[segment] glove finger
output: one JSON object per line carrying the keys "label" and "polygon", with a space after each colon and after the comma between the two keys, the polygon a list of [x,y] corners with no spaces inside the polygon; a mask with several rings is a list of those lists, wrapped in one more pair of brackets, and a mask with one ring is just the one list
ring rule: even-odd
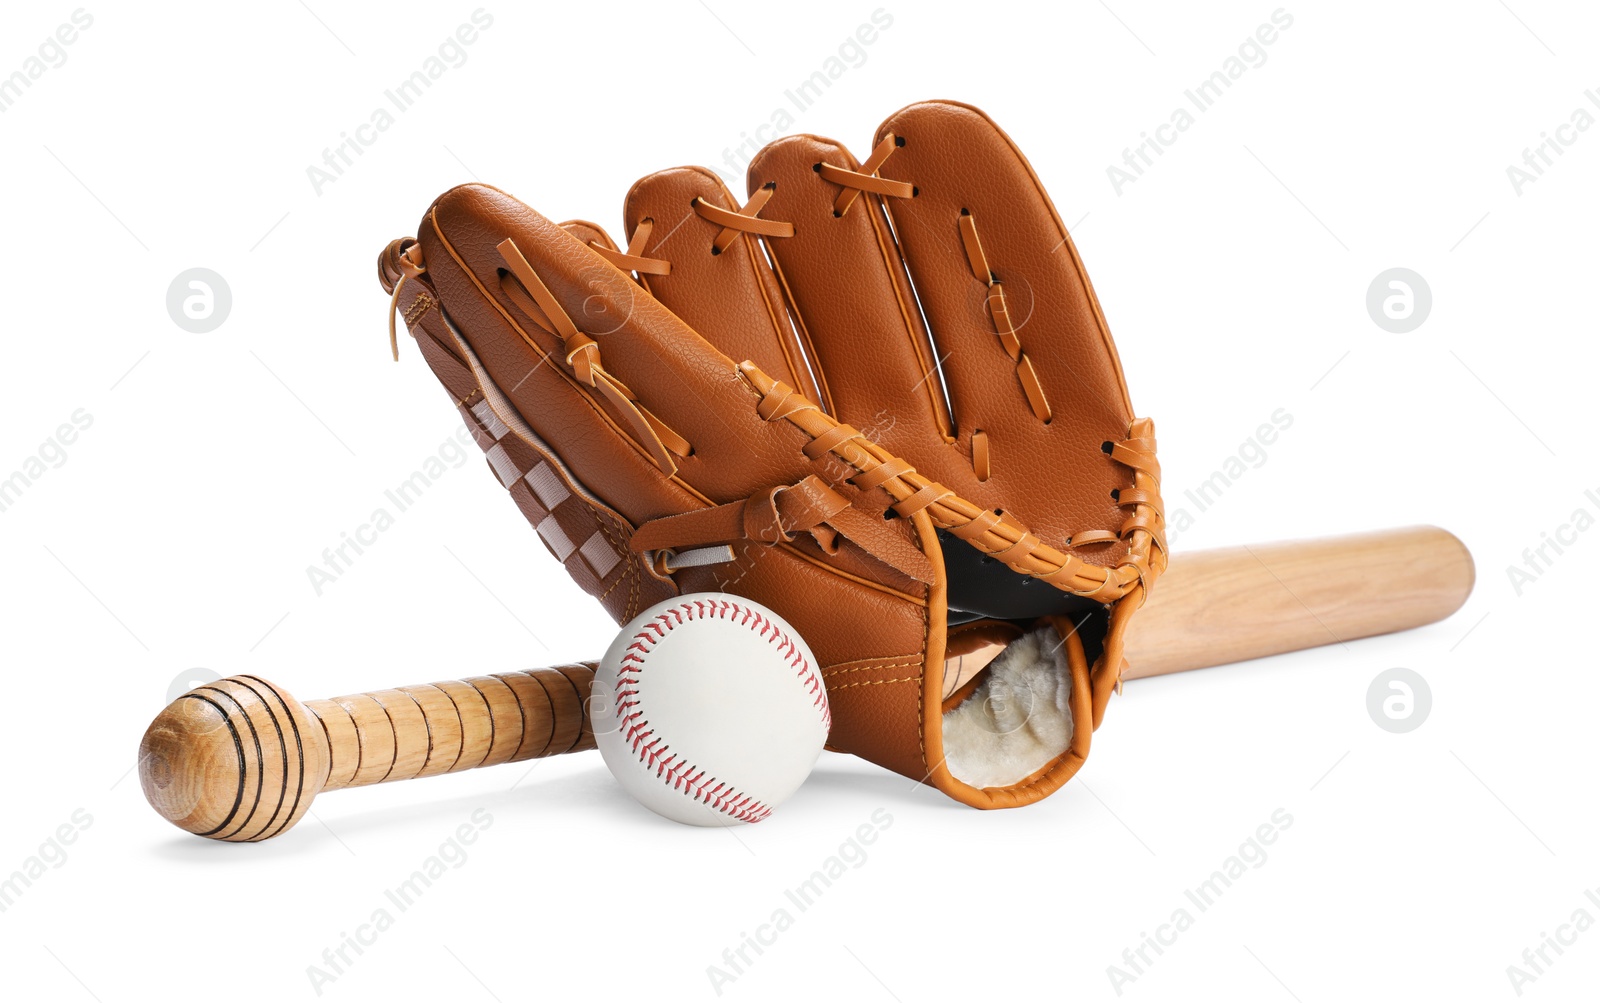
{"label": "glove finger", "polygon": [[800,134],[780,139],[762,149],[750,163],[748,181],[751,192],[774,186],[762,215],[794,224],[794,235],[765,241],[792,301],[798,327],[808,332],[822,391],[838,417],[863,429],[893,452],[899,447],[929,476],[944,480],[934,469],[960,464],[958,456],[936,459],[952,438],[952,426],[933,352],[887,223],[874,204],[865,201],[853,210],[835,216],[836,187],[821,179],[816,166],[826,163],[856,169],[860,165],[844,146],[826,138]]}
{"label": "glove finger", "polygon": [[[1127,548],[1106,545],[1106,534],[1119,534],[1127,517],[1111,491],[1132,487],[1129,470],[1102,449],[1104,444],[1129,438],[1133,417],[1116,350],[1082,264],[1050,200],[1022,154],[984,113],[954,102],[926,102],[895,112],[879,129],[877,141],[896,145],[879,169],[878,176],[912,186],[916,196],[885,198],[903,256],[944,363],[944,375],[959,431],[982,477],[1049,543],[1063,547],[1071,538],[1099,541],[1079,555],[1095,563],[1119,562]],[[1057,473],[1040,477],[1042,460]],[[955,490],[971,489],[958,480]]]}
{"label": "glove finger", "polygon": [[[570,457],[578,478],[620,501],[648,487],[641,511],[693,507],[692,492],[723,500],[805,476],[807,461],[756,414],[754,393],[739,377],[737,366],[568,232],[511,197],[485,186],[457,187],[436,201],[419,234],[431,276],[459,332],[532,429]],[[540,302],[541,289],[556,308]]]}
{"label": "glove finger", "polygon": [[644,288],[731,360],[754,362],[764,373],[793,387],[813,401],[822,401],[802,344],[802,334],[794,329],[779,285],[754,234],[737,226],[759,226],[761,205],[751,202],[747,221],[731,227],[717,221],[739,213],[742,208],[716,175],[702,167],[677,167],[640,178],[626,196],[623,211],[630,247],[626,254],[606,257],[622,268],[636,270]]}
{"label": "glove finger", "polygon": [[[425,243],[439,253],[440,243],[426,219],[421,230],[424,243],[409,238],[392,242],[380,257],[380,280],[391,297],[391,311],[403,313],[406,327],[488,461],[489,466],[551,553],[583,589],[600,600],[621,621],[675,593],[671,584],[647,573],[645,564],[629,554],[626,545],[633,523],[596,494],[621,484],[630,469],[642,473],[655,470],[596,408],[564,406],[578,397],[545,355],[518,344],[495,345],[493,324],[477,289],[445,259],[428,268],[421,253]],[[585,457],[600,461],[594,487],[582,484],[545,442],[575,435],[586,439]],[[527,412],[540,429],[535,433],[488,369],[483,357],[493,359],[495,372],[523,398],[538,392],[550,406]],[[654,504],[670,504],[684,500],[668,491],[647,499]],[[468,343],[462,328],[471,329],[476,343]]]}

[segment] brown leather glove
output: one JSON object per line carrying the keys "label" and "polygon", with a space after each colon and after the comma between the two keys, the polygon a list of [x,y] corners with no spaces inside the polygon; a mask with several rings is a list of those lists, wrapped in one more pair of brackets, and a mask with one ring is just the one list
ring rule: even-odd
{"label": "brown leather glove", "polygon": [[804,135],[774,142],[750,166],[751,201],[741,208],[710,171],[685,167],[644,178],[626,200],[630,247],[623,253],[593,224],[555,225],[496,189],[466,185],[439,197],[412,239],[392,242],[379,260],[383,286],[513,497],[568,572],[621,622],[672,594],[725,590],[763,602],[795,624],[822,663],[833,712],[831,743],[983,808],[1027,804],[1055,790],[1078,769],[1120,671],[1128,619],[1165,563],[1152,428],[1132,415],[1114,347],[1070,239],[1023,157],[980,111],[952,103],[926,103],[890,117],[866,165],[837,144]]}

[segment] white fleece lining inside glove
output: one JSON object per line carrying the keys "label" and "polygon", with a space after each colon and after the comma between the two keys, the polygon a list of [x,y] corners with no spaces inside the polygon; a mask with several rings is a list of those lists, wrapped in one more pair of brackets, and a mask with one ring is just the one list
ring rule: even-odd
{"label": "white fleece lining inside glove", "polygon": [[1063,644],[1054,628],[1042,628],[1013,641],[989,666],[987,677],[966,700],[943,715],[942,727],[946,766],[956,778],[976,788],[1007,786],[1027,778],[1067,749],[1074,733],[1071,706],[1072,683]]}

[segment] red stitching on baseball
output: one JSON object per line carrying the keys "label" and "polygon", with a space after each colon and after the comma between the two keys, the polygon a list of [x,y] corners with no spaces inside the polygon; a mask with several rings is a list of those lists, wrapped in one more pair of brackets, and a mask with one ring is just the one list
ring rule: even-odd
{"label": "red stitching on baseball", "polygon": [[[695,619],[727,619],[730,612],[741,627],[759,623],[758,636],[774,644],[780,655],[789,652],[788,664],[798,667],[797,676],[813,696],[813,706],[821,711],[825,731],[831,730],[831,711],[826,702],[824,685],[792,637],[755,610],[727,600],[696,600],[667,609],[640,628],[626,647],[615,688],[618,701],[618,715],[625,730],[625,738],[639,761],[675,790],[681,790],[698,803],[745,822],[756,823],[770,815],[772,808],[712,778],[708,778],[704,770],[688,775],[699,768],[674,755],[660,759],[671,747],[659,744],[641,710],[634,710],[623,718],[623,711],[639,706],[637,698],[639,690],[623,691],[625,686],[636,685],[647,655],[676,626]],[[633,673],[635,677],[621,678],[620,673]]]}

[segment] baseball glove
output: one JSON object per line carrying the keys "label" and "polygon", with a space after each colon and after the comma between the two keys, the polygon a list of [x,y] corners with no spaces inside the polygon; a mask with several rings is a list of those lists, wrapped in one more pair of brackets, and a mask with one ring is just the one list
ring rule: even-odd
{"label": "baseball glove", "polygon": [[915,104],[889,118],[864,164],[838,143],[803,135],[773,142],[750,164],[750,199],[741,206],[709,170],[682,167],[643,178],[626,197],[627,249],[587,222],[558,226],[500,191],[475,184],[450,190],[429,207],[416,237],[393,241],[380,256],[380,277],[392,303],[483,448],[494,471],[556,558],[620,623],[673,594],[726,590],[773,607],[805,636],[821,665],[832,709],[831,747],[860,755],[977,807],[1009,807],[1038,801],[1076,773],[1120,673],[1127,624],[1166,562],[1152,424],[1134,418],[1108,328],[1066,230],[1023,156],[985,115],[963,104]]}

